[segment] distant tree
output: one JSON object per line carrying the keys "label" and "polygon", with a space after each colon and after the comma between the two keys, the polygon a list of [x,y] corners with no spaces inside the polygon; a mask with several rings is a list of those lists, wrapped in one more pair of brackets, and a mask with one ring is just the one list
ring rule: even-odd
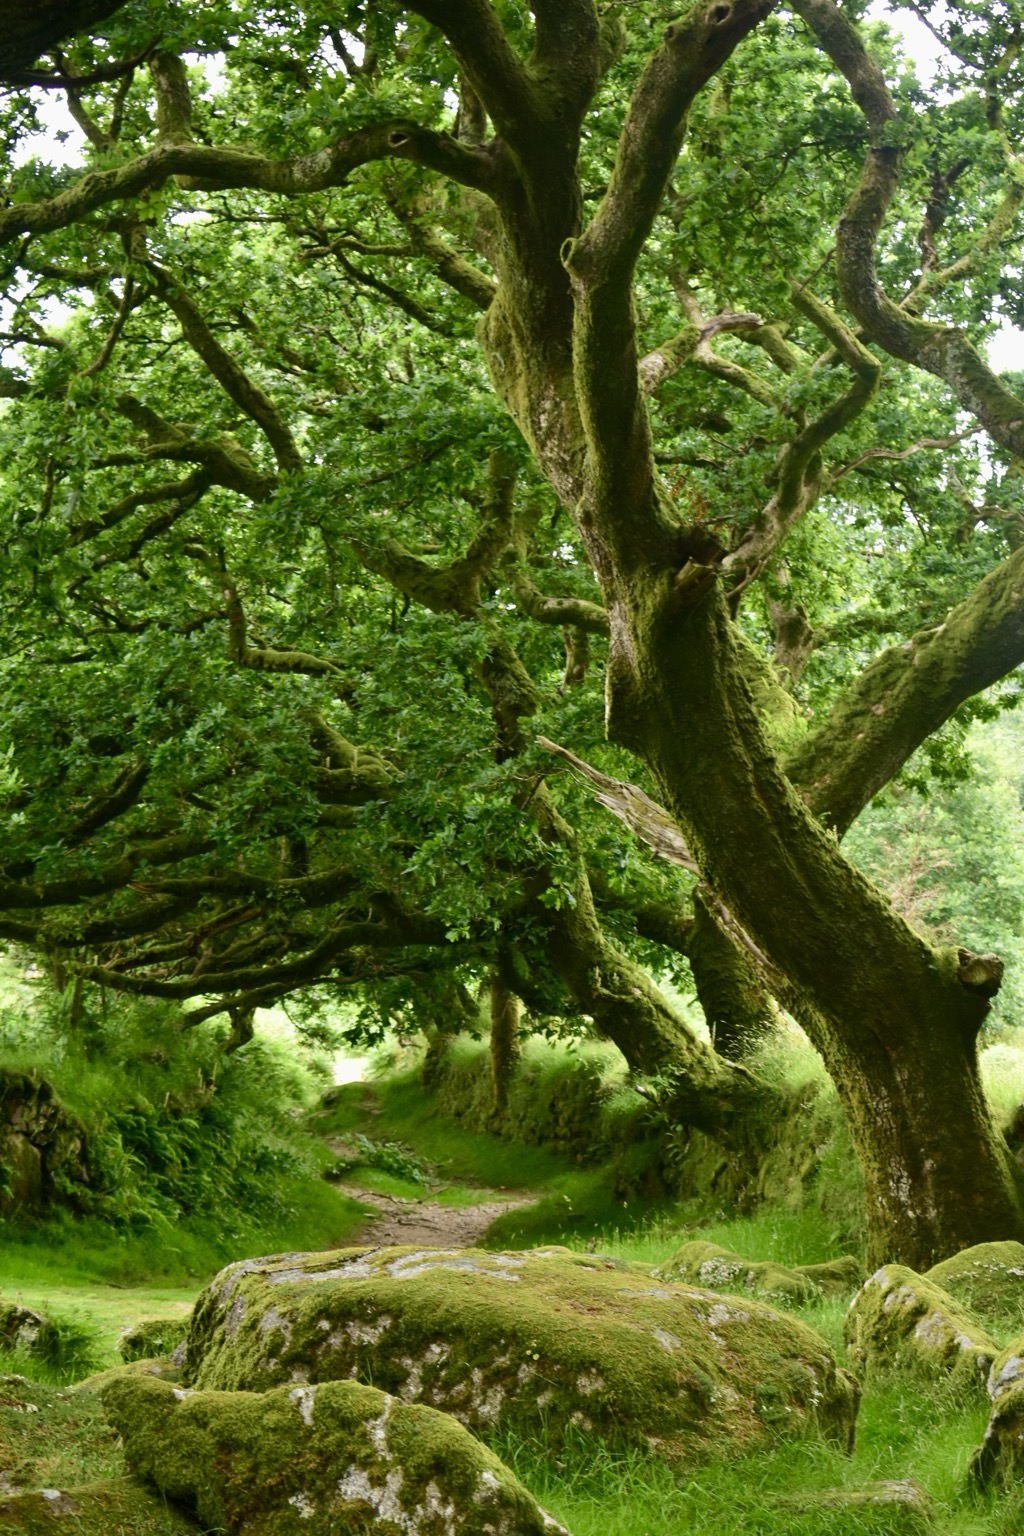
{"label": "distant tree", "polygon": [[[1020,544],[1024,404],[977,351],[1000,315],[1018,316],[1020,36],[1010,9],[921,8],[945,47],[944,75],[926,91],[883,26],[829,0],[711,0],[669,24],[656,6],[572,0],[421,0],[421,4],[130,4],[98,35],[65,44],[56,82],[85,140],[76,164],[16,159],[39,84],[10,90],[2,118],[10,159],[0,223],[6,297],[0,423],[5,824],[0,855],[0,935],[36,949],[83,982],[182,1001],[185,1025],[226,1014],[239,1044],[258,1006],[314,985],[350,990],[378,1013],[448,1021],[473,1015],[472,988],[486,980],[544,1014],[583,1014],[641,1070],[672,1074],[674,1112],[736,1147],[759,1145],[772,1091],[692,1035],[650,978],[651,964],[688,954],[718,1040],[735,1052],[766,1026],[771,992],[800,1019],[838,1085],[864,1172],[872,1253],[921,1265],[981,1239],[1024,1234],[1021,1192],[979,1085],[976,1040],[1002,972],[995,956],[927,942],[843,856],[838,841],[866,804],[948,720],[1024,660],[1024,556]],[[691,910],[669,863],[654,865],[583,787],[593,768],[603,797],[698,887]]]}

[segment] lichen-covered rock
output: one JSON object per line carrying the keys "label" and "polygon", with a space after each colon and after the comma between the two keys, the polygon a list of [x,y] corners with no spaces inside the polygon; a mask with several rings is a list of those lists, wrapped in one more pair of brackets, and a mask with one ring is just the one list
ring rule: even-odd
{"label": "lichen-covered rock", "polygon": [[855,1367],[868,1373],[893,1370],[907,1371],[925,1380],[948,1380],[968,1388],[982,1388],[999,1347],[953,1297],[929,1280],[902,1265],[885,1265],[868,1278],[852,1301],[844,1323],[844,1339]]}
{"label": "lichen-covered rock", "polygon": [[[833,1289],[835,1273],[832,1266],[789,1267],[770,1261],[749,1261],[719,1245],[705,1240],[695,1239],[684,1244],[655,1271],[661,1277],[734,1294],[742,1292],[784,1305],[797,1305],[813,1300],[822,1294],[827,1286],[810,1270],[827,1271]],[[854,1282],[859,1285],[861,1276]]]}
{"label": "lichen-covered rock", "polygon": [[379,1390],[350,1381],[287,1387],[264,1393],[188,1392],[151,1378],[125,1376],[104,1388],[103,1405],[122,1437],[129,1466],[171,1500],[198,1516],[202,1526],[247,1536],[392,1536],[553,1536],[564,1529],[544,1513],[509,1469],[450,1416],[420,1405],[403,1404]]}
{"label": "lichen-covered rock", "polygon": [[184,1341],[188,1330],[188,1318],[155,1319],[151,1318],[140,1321],[125,1330],[117,1340],[118,1351],[125,1363],[143,1359],[151,1359],[172,1355]]}
{"label": "lichen-covered rock", "polygon": [[975,1245],[941,1262],[926,1272],[926,1278],[940,1286],[985,1322],[995,1327],[1008,1327],[1018,1330],[1024,1326],[1024,1244],[1010,1240]]}
{"label": "lichen-covered rock", "polygon": [[132,1536],[199,1536],[199,1527],[185,1513],[170,1508],[161,1497],[127,1478],[88,1485],[4,1493],[0,1490],[0,1531],[5,1536],[60,1536],[64,1530],[71,1536],[117,1536],[130,1532]]}
{"label": "lichen-covered rock", "polygon": [[656,1449],[672,1459],[691,1459],[763,1443],[776,1433],[819,1434],[850,1442],[856,1412],[857,1390],[815,1331],[755,1300],[727,1300],[711,1292],[657,1280],[645,1268],[552,1248],[515,1253],[369,1248],[241,1261],[223,1271],[198,1299],[188,1342],[188,1380],[202,1388],[263,1390],[281,1383],[353,1378],[370,1381],[406,1401],[421,1401],[451,1413],[473,1429],[509,1424],[534,1434],[542,1420],[552,1446],[575,1426],[606,1439]]}
{"label": "lichen-covered rock", "polygon": [[988,1392],[993,1407],[982,1444],[974,1454],[969,1469],[970,1479],[977,1485],[1018,1481],[1024,1478],[1024,1335],[1014,1340],[993,1362],[988,1381]]}
{"label": "lichen-covered rock", "polygon": [[53,1322],[43,1314],[13,1303],[5,1303],[0,1299],[0,1351],[18,1350],[28,1354],[45,1354],[57,1336],[57,1330]]}

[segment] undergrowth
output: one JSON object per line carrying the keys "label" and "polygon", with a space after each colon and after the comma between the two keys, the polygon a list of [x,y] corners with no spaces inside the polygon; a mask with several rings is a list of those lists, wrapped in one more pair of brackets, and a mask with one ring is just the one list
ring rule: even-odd
{"label": "undergrowth", "polygon": [[66,1187],[64,1204],[31,1221],[15,1214],[0,1223],[0,1274],[35,1278],[41,1268],[52,1268],[57,1253],[62,1274],[125,1283],[206,1275],[229,1260],[277,1247],[327,1247],[344,1241],[362,1218],[361,1208],[322,1182],[321,1174],[330,1157],[319,1138],[305,1129],[300,1120],[322,1089],[324,1079],[280,1043],[257,1038],[227,1057],[215,1030],[182,1032],[172,1012],[160,1006],[117,999],[85,1027],[71,1031],[57,1001],[11,1017],[0,1012],[0,1066],[38,1073],[51,1082],[61,1102],[83,1122],[89,1137],[89,1187]]}

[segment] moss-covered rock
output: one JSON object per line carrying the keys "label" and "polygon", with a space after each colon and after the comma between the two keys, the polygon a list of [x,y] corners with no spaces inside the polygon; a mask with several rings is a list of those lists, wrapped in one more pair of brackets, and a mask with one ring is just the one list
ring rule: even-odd
{"label": "moss-covered rock", "polygon": [[143,1358],[97,1372],[81,1380],[68,1390],[73,1394],[100,1394],[107,1383],[126,1375],[155,1377],[173,1384],[180,1384],[183,1376],[182,1368],[174,1363],[173,1357],[167,1356],[159,1358]]}
{"label": "moss-covered rock", "polygon": [[14,1213],[32,1214],[54,1203],[86,1205],[94,1178],[86,1129],[82,1122],[59,1102],[51,1085],[36,1072],[28,1073],[0,1067],[0,1218]]}
{"label": "moss-covered rock", "polygon": [[52,1349],[57,1338],[57,1329],[55,1324],[43,1314],[14,1303],[6,1303],[0,1298],[0,1351],[19,1351],[29,1355],[46,1356]]}
{"label": "moss-covered rock", "polygon": [[852,1301],[844,1323],[844,1340],[857,1369],[867,1372],[906,1371],[929,1381],[947,1380],[967,1388],[982,1388],[999,1347],[952,1296],[928,1279],[901,1265],[885,1265],[868,1278]]}
{"label": "moss-covered rock", "polygon": [[712,1242],[697,1239],[685,1243],[655,1271],[659,1276],[733,1294],[741,1292],[783,1305],[796,1305],[815,1299],[826,1292],[835,1293],[852,1292],[863,1281],[863,1273],[856,1258],[842,1258],[824,1264],[789,1267],[770,1261],[750,1261]]}
{"label": "moss-covered rock", "polygon": [[370,1381],[406,1401],[423,1401],[453,1414],[473,1429],[512,1424],[531,1434],[543,1423],[553,1446],[574,1426],[613,1442],[653,1447],[670,1458],[694,1460],[763,1443],[777,1433],[820,1434],[850,1442],[856,1411],[856,1388],[816,1332],[755,1300],[728,1301],[710,1292],[657,1280],[646,1267],[555,1249],[512,1253],[396,1248],[364,1249],[243,1261],[224,1269],[198,1300],[188,1341],[189,1379],[202,1389],[265,1389],[284,1383],[352,1378]]}
{"label": "moss-covered rock", "polygon": [[777,1499],[778,1507],[799,1514],[817,1514],[824,1511],[835,1511],[840,1515],[848,1515],[854,1523],[841,1529],[856,1530],[858,1536],[867,1536],[874,1530],[893,1536],[898,1531],[910,1536],[923,1536],[934,1528],[935,1511],[933,1503],[926,1490],[912,1479],[878,1481],[862,1488],[838,1488],[807,1491]]}
{"label": "moss-covered rock", "polygon": [[1010,1240],[975,1245],[941,1262],[926,1272],[926,1278],[939,1285],[991,1326],[1013,1328],[1015,1332],[1024,1326],[1024,1244]]}
{"label": "moss-covered rock", "polygon": [[287,1387],[264,1393],[188,1392],[151,1378],[124,1376],[104,1388],[103,1405],[121,1435],[131,1469],[197,1517],[204,1527],[251,1536],[393,1536],[552,1536],[563,1528],[546,1515],[506,1466],[450,1416],[420,1405],[404,1404],[374,1388],[349,1381]]}
{"label": "moss-covered rock", "polygon": [[145,1359],[153,1359],[174,1354],[184,1343],[188,1329],[188,1317],[182,1318],[145,1319],[132,1325],[121,1334],[117,1342],[118,1351],[125,1363]]}
{"label": "moss-covered rock", "polygon": [[796,1266],[796,1273],[809,1279],[826,1295],[850,1295],[862,1285],[866,1277],[865,1267],[859,1259],[850,1255],[844,1255],[835,1259],[819,1263]]}
{"label": "moss-covered rock", "polygon": [[982,1444],[974,1454],[969,1469],[969,1478],[977,1485],[1018,1481],[1024,1478],[1024,1335],[1014,1340],[994,1360],[987,1383],[992,1409]]}
{"label": "moss-covered rock", "polygon": [[63,1530],[70,1536],[197,1536],[200,1529],[184,1512],[169,1507],[161,1497],[127,1477],[89,1485],[0,1494],[0,1531],[5,1536],[59,1536]]}

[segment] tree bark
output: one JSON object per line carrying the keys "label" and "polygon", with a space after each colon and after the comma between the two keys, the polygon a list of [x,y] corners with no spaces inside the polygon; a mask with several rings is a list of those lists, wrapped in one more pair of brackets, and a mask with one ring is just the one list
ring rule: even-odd
{"label": "tree bark", "polygon": [[747,957],[717,921],[713,911],[698,886],[693,895],[694,921],[687,938],[686,952],[697,994],[715,1050],[720,1055],[735,1062],[751,1054],[775,1028],[776,1018],[770,999]]}
{"label": "tree bark", "polygon": [[521,1056],[521,1044],[519,1036],[519,1000],[503,983],[499,975],[493,974],[490,981],[490,1056],[492,1072],[494,1107],[499,1113],[507,1107],[509,1086]]}
{"label": "tree bark", "polygon": [[42,54],[81,31],[107,18],[123,6],[127,0],[34,0],[0,0],[0,77],[6,77],[26,69]]}

